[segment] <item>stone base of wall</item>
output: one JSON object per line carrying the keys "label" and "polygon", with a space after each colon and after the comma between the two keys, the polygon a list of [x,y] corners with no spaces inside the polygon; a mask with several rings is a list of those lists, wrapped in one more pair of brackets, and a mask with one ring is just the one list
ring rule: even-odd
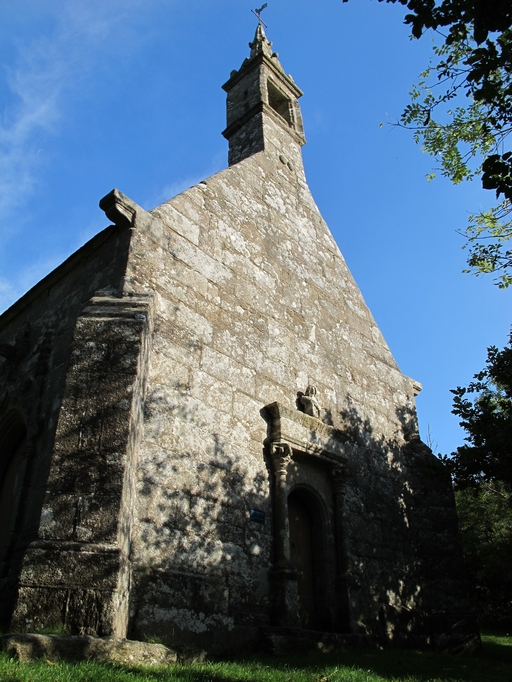
{"label": "stone base of wall", "polygon": [[263,652],[272,655],[285,655],[293,653],[310,652],[327,653],[338,652],[350,649],[360,649],[376,645],[376,639],[371,636],[365,635],[317,632],[298,628],[275,627],[262,629],[260,633],[259,649]]}
{"label": "stone base of wall", "polygon": [[10,627],[17,632],[26,632],[57,628],[62,628],[74,634],[109,636],[113,634],[122,599],[118,589],[118,575],[124,560],[122,553],[117,548],[88,545],[84,548],[78,543],[38,542],[32,544],[26,554],[21,575],[17,604]]}
{"label": "stone base of wall", "polygon": [[469,610],[461,610],[457,611],[432,613],[428,619],[430,634],[428,638],[428,644],[432,650],[455,655],[464,654],[471,654],[481,649],[482,645],[475,613]]}
{"label": "stone base of wall", "polygon": [[[331,653],[337,651],[375,647],[404,648],[433,651],[454,654],[473,654],[481,648],[481,641],[473,622],[463,617],[456,624],[452,622],[450,628],[446,622],[446,614],[440,623],[446,628],[432,634],[412,635],[408,638],[405,636],[398,641],[377,637],[373,635],[317,632],[300,628],[280,627],[261,628],[258,650],[271,655],[283,655],[306,652]],[[432,620],[431,625],[437,624]]]}
{"label": "stone base of wall", "polygon": [[41,659],[52,661],[64,660],[73,662],[92,660],[99,662],[132,666],[163,666],[177,663],[177,653],[162,645],[115,638],[98,638],[86,636],[45,635],[29,634],[7,634],[0,638],[0,650],[6,651],[8,655],[23,663],[27,663]]}

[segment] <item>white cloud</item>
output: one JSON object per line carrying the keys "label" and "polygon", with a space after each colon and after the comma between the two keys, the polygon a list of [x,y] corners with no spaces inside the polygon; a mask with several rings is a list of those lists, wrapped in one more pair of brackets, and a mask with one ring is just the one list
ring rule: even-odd
{"label": "white cloud", "polygon": [[0,278],[0,314],[8,308],[50,272],[57,267],[60,263],[64,261],[68,254],[62,253],[54,253],[49,257],[43,258],[20,269],[14,281],[8,281],[4,278]]}
{"label": "white cloud", "polygon": [[[149,37],[147,32],[139,31],[140,23],[147,13],[166,0],[47,0],[44,11],[45,19],[41,24],[38,16],[30,22],[30,0],[23,10],[19,8],[17,17],[12,7],[8,14],[14,18],[13,25],[19,20],[22,11],[28,12],[25,24],[31,28],[33,39],[12,39],[17,49],[15,60],[3,70],[8,97],[0,112],[0,246],[20,224],[31,220],[30,200],[34,195],[52,151],[47,141],[58,134],[70,110],[69,101],[80,97],[97,64],[104,60],[110,63],[117,58],[136,52]],[[0,311],[6,309],[40,279],[60,263],[69,253],[46,254],[26,267],[20,266],[10,281],[0,276]],[[104,219],[88,226],[77,237],[77,248],[109,222]],[[47,28],[43,34],[39,28],[42,24]]]}
{"label": "white cloud", "polygon": [[226,167],[227,161],[227,151],[225,152],[220,152],[213,157],[210,162],[205,168],[204,172],[179,178],[156,192],[144,202],[144,207],[149,210],[169,200],[184,191],[206,179]]}
{"label": "white cloud", "polygon": [[0,278],[0,313],[7,309],[19,296],[19,292],[13,287],[11,283],[4,279]]}
{"label": "white cloud", "polygon": [[101,53],[112,49],[112,45],[125,51],[136,49],[134,40],[125,40],[128,32],[133,39],[133,29],[140,15],[164,0],[67,0],[54,6],[54,22],[52,30],[19,47],[16,63],[7,70],[7,84],[11,93],[10,104],[1,112],[0,125],[0,219],[6,220],[24,203],[34,190],[45,154],[41,149],[45,136],[58,133],[58,126],[64,114],[65,96],[71,89],[78,87]]}

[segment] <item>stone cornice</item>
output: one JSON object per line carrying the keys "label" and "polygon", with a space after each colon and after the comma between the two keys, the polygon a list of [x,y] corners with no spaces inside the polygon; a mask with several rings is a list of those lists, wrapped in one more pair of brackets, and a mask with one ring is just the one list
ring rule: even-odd
{"label": "stone cornice", "polygon": [[294,138],[297,143],[302,146],[305,144],[305,136],[298,132],[285,121],[285,119],[272,109],[269,105],[262,101],[256,104],[239,119],[235,121],[222,132],[222,135],[228,140],[254,116],[262,113],[268,116],[279,125]]}
{"label": "stone cornice", "polygon": [[264,64],[283,85],[290,90],[293,95],[298,99],[304,94],[291,78],[284,71],[279,63],[275,59],[271,58],[261,52],[255,57],[245,60],[241,67],[226,83],[221,86],[227,92],[251,70]]}
{"label": "stone cornice", "polygon": [[281,442],[287,443],[295,450],[329,461],[334,464],[342,465],[346,463],[345,447],[348,437],[341,431],[324,423],[320,420],[297,410],[292,409],[278,402],[274,402],[264,407],[262,413],[270,424],[270,434],[268,440],[269,444]]}

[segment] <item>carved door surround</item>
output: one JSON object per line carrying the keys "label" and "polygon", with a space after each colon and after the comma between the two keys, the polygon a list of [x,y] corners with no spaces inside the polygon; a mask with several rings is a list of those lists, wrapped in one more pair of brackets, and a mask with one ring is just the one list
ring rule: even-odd
{"label": "carved door surround", "polygon": [[343,505],[345,485],[347,478],[345,447],[347,436],[339,430],[325,424],[319,419],[274,401],[263,409],[263,414],[269,425],[269,434],[266,442],[274,475],[274,525],[275,559],[271,574],[273,589],[273,620],[276,625],[300,627],[297,600],[297,569],[291,562],[288,511],[288,496],[294,488],[292,469],[299,472],[304,463],[315,461],[323,467],[331,486],[333,506],[331,515],[334,521],[334,547],[330,548],[336,562],[334,586],[337,604],[333,627],[340,631],[347,631],[349,622],[345,553],[343,545]]}

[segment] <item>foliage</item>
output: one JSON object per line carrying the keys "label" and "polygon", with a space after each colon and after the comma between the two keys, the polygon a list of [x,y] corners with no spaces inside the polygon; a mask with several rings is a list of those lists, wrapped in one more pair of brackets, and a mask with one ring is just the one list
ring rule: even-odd
{"label": "foliage", "polygon": [[[468,225],[463,232],[470,248],[468,258],[469,272],[498,274],[498,286],[504,288],[512,283],[512,250],[503,247],[512,236],[512,152],[503,151],[509,134],[512,130],[512,117],[497,111],[495,103],[476,99],[476,90],[469,80],[470,69],[468,65],[475,50],[474,40],[465,39],[433,48],[437,61],[420,75],[420,80],[411,92],[411,103],[405,108],[400,121],[401,126],[414,130],[414,139],[422,148],[439,162],[439,171],[455,184],[474,178],[476,174],[481,175],[483,188],[495,191],[497,200],[502,197],[497,206],[470,217]],[[511,74],[502,73],[498,78],[510,81]],[[465,94],[467,99],[461,102],[461,94]]]}
{"label": "foliage", "polygon": [[329,654],[299,655],[292,657],[252,657],[246,660],[210,662],[200,664],[171,666],[166,668],[132,668],[95,663],[90,661],[76,664],[46,661],[30,664],[21,664],[0,653],[0,681],[9,682],[160,682],[241,682],[245,680],[253,682],[509,682],[512,677],[512,636],[483,636],[484,649],[472,658],[411,651],[381,650],[368,648]]}
{"label": "foliage", "polygon": [[[512,331],[508,344],[501,352],[494,346],[488,348],[486,366],[482,371],[474,375],[475,381],[471,382],[467,388],[461,387],[454,389],[453,413],[460,417],[460,423],[467,434],[466,438],[467,444],[460,446],[450,458],[443,458],[453,474],[456,486],[460,488],[472,487],[499,482],[504,485],[507,492],[512,492]],[[469,398],[473,393],[474,399]]]}
{"label": "foliage", "polygon": [[512,151],[506,149],[512,126],[512,3],[508,0],[394,0],[385,0],[407,6],[410,11],[405,17],[405,23],[410,25],[413,37],[419,38],[430,28],[444,40],[439,47],[434,47],[434,61],[420,76],[420,80],[411,93],[411,102],[404,110],[399,125],[413,130],[416,141],[440,163],[440,172],[455,183],[481,175],[483,189],[494,190],[498,204],[489,210],[470,216],[468,225],[462,232],[467,237],[469,273],[495,273],[497,285],[504,289],[512,283],[512,250],[504,246],[512,237]]}
{"label": "foliage", "polygon": [[472,585],[472,595],[481,623],[512,625],[512,513],[511,496],[502,482],[484,483],[479,491],[472,489],[459,490],[455,492],[464,559]]}
{"label": "foliage", "polygon": [[459,387],[454,390],[453,413],[461,418],[460,424],[466,432],[466,444],[458,448],[450,458],[443,458],[453,476],[464,557],[473,587],[474,602],[483,623],[512,623],[512,331],[509,343],[501,352],[495,346],[488,348],[486,366],[467,387]]}

